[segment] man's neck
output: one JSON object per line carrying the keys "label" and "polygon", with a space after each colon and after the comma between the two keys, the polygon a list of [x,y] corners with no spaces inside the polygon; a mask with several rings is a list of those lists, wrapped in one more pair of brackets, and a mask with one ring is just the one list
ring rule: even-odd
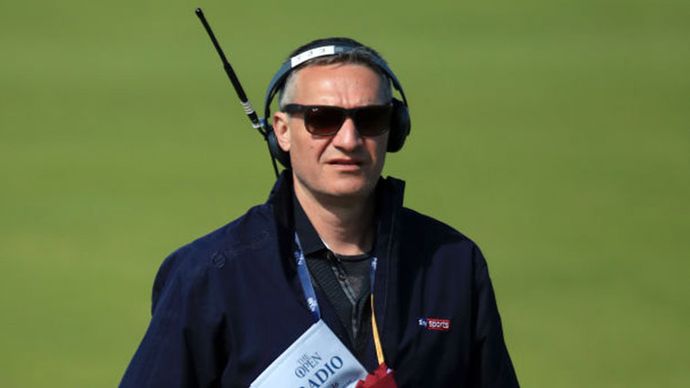
{"label": "man's neck", "polygon": [[375,231],[374,222],[374,193],[369,194],[368,198],[347,200],[341,198],[336,200],[325,198],[317,198],[299,185],[295,185],[295,193],[296,197],[320,238],[333,252],[344,255],[355,255],[369,252],[373,244]]}

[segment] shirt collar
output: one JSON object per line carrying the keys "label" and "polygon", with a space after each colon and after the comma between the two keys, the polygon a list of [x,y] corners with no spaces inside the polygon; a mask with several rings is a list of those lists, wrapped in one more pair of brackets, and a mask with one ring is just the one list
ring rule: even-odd
{"label": "shirt collar", "polygon": [[319,236],[303,209],[297,198],[293,194],[293,210],[295,226],[295,229],[299,237],[301,247],[305,256],[309,255],[322,250],[328,249]]}

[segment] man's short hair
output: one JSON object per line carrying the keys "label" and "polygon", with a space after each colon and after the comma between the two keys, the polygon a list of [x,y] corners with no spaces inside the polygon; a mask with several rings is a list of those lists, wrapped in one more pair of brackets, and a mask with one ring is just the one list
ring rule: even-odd
{"label": "man's short hair", "polygon": [[392,99],[392,90],[390,82],[386,74],[379,66],[376,61],[379,60],[385,62],[379,53],[372,48],[365,45],[353,39],[344,37],[332,37],[314,40],[297,48],[288,56],[288,60],[294,56],[301,53],[317,47],[329,45],[336,45],[356,46],[352,50],[327,56],[316,57],[306,61],[290,73],[280,89],[278,101],[281,108],[287,103],[291,96],[291,89],[294,83],[294,75],[300,70],[306,67],[311,66],[338,64],[358,64],[368,67],[380,76],[385,99]]}

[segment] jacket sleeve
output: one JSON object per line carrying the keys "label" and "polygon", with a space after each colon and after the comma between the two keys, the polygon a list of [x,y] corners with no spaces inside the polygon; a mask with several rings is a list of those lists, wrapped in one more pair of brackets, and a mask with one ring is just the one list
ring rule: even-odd
{"label": "jacket sleeve", "polygon": [[487,264],[479,248],[475,246],[473,254],[475,271],[474,276],[475,292],[474,309],[475,323],[473,337],[473,352],[472,357],[473,363],[470,387],[515,387],[519,386],[513,366],[504,341],[501,323],[493,289],[489,275]]}
{"label": "jacket sleeve", "polygon": [[152,316],[150,324],[140,345],[123,376],[120,387],[204,387],[216,385],[220,379],[221,362],[218,358],[219,351],[215,347],[220,341],[215,341],[219,331],[220,320],[211,291],[212,284],[208,278],[208,266],[195,264],[192,257],[180,257],[177,252],[166,259],[159,270],[154,283],[152,302]]}

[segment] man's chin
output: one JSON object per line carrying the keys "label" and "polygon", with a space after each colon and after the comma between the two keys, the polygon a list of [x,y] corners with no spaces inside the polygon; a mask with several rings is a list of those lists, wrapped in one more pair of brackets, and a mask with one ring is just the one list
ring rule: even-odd
{"label": "man's chin", "polygon": [[346,174],[338,174],[327,177],[325,176],[320,177],[321,182],[326,184],[316,185],[309,185],[307,181],[300,181],[298,177],[296,184],[300,185],[314,196],[330,202],[350,203],[353,201],[362,201],[368,198],[375,188],[378,178],[372,179],[361,174],[356,175]]}
{"label": "man's chin", "polygon": [[344,200],[348,199],[355,200],[361,200],[369,197],[369,196],[373,191],[375,187],[375,182],[371,183],[361,179],[343,179],[339,182],[335,182],[329,189],[327,193],[330,197],[339,198]]}

